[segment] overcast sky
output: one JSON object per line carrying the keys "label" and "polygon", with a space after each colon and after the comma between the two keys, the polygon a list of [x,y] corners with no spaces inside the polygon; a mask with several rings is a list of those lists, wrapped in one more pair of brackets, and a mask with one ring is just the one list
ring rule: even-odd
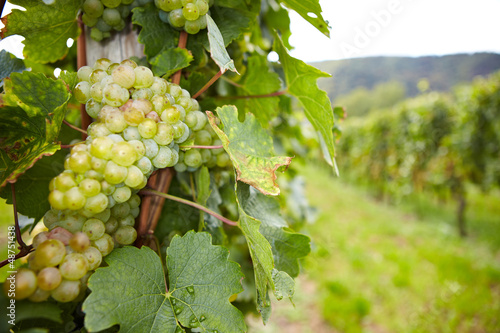
{"label": "overcast sky", "polygon": [[[500,0],[477,0],[473,1],[457,0],[320,0],[324,18],[329,21],[332,27],[330,40],[296,13],[292,12],[292,36],[290,41],[296,48],[291,55],[307,62],[379,55],[417,56],[424,55],[437,55],[459,53],[470,53],[484,51],[500,52]],[[23,55],[18,45],[19,39],[14,36],[0,42],[0,49],[6,49],[18,56]],[[11,7],[7,4],[5,12]]]}
{"label": "overcast sky", "polygon": [[329,21],[332,27],[330,40],[296,14],[292,12],[292,36],[290,41],[296,48],[291,55],[306,61],[316,61],[380,55],[391,55],[412,56],[460,53],[471,53],[481,51],[500,52],[500,0],[478,0],[472,1],[444,0],[320,0],[324,18]]}

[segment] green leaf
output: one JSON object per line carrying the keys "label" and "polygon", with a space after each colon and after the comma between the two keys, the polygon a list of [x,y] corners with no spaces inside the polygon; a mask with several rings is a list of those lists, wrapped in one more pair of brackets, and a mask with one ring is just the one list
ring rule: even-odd
{"label": "green leaf", "polygon": [[174,237],[167,251],[167,267],[169,278],[169,293],[165,288],[165,278],[160,258],[150,249],[146,247],[141,248],[127,247],[115,250],[105,259],[109,266],[97,269],[89,281],[89,288],[93,291],[83,304],[82,308],[85,313],[85,327],[90,331],[98,331],[119,324],[122,332],[177,332],[176,329],[199,327],[202,331],[241,332],[246,330],[243,314],[229,303],[230,296],[243,290],[239,281],[243,276],[237,263],[228,261],[229,252],[225,248],[212,245],[210,234],[189,232],[182,237]]}
{"label": "green leaf", "polygon": [[[277,73],[269,69],[266,57],[254,53],[248,60],[248,64],[244,79],[238,92],[243,95],[266,95],[280,90],[281,86],[281,82]],[[253,113],[263,127],[267,127],[270,120],[274,118],[278,112],[279,108],[279,98],[278,96],[263,98],[248,98],[239,103],[244,107],[238,111],[245,111]]]}
{"label": "green leaf", "polygon": [[1,34],[2,39],[12,35],[20,35],[25,37],[23,54],[26,59],[42,63],[54,62],[62,58],[68,53],[67,40],[70,38],[75,39],[79,36],[80,32],[76,18],[83,2],[82,0],[61,0],[55,1],[49,6],[42,1],[34,0],[9,0],[10,3],[24,7],[26,11],[14,9],[11,14],[1,19],[5,26]]}
{"label": "green leaf", "polygon": [[[23,61],[17,58],[13,55],[5,50],[1,50],[0,53],[0,81],[10,76],[14,72],[21,72],[26,69]],[[3,81],[0,85],[1,86],[3,85]]]}
{"label": "green leaf", "polygon": [[61,315],[63,311],[54,303],[45,302],[43,303],[37,303],[26,300],[20,302],[16,302],[16,323],[28,319],[45,319],[59,323],[63,322]]}
{"label": "green leaf", "polygon": [[221,72],[223,73],[228,70],[238,73],[234,65],[234,61],[230,57],[226,50],[224,40],[219,29],[210,15],[206,15],[207,21],[208,38],[210,47],[210,51],[211,57],[219,67]]}
{"label": "green leaf", "polygon": [[330,36],[330,33],[328,24],[323,18],[321,14],[322,10],[318,0],[280,0],[285,6],[296,11],[300,15],[307,21],[328,37]]}
{"label": "green leaf", "polygon": [[9,182],[15,182],[17,178],[33,165],[38,160],[42,157],[54,154],[61,147],[54,143],[59,134],[60,128],[66,112],[67,104],[71,96],[67,91],[65,85],[62,81],[49,79],[42,74],[37,74],[29,72],[22,73],[13,73],[10,78],[4,80],[5,90],[4,101],[9,105],[0,108],[0,187]]}
{"label": "green leaf", "polygon": [[333,132],[334,118],[331,103],[325,91],[319,89],[316,82],[319,77],[330,77],[330,75],[306,64],[302,61],[294,58],[289,55],[280,38],[277,35],[274,44],[274,49],[279,55],[284,72],[289,93],[296,97],[300,102],[304,108],[305,115],[318,133],[319,139],[325,159],[330,165],[334,166],[334,143]]}
{"label": "green leaf", "polygon": [[145,46],[144,49],[144,54],[150,59],[161,53],[162,51],[174,48],[177,46],[176,39],[179,33],[168,24],[160,20],[158,10],[154,4],[151,3],[143,7],[136,7],[133,11],[132,21],[133,23],[142,27],[138,37],[138,41]]}
{"label": "green leaf", "polygon": [[62,71],[59,77],[67,86],[70,91],[73,91],[75,86],[79,83],[79,80],[76,72]]}
{"label": "green leaf", "polygon": [[223,130],[217,126],[215,117],[211,112],[207,111],[210,123],[223,143],[224,148],[229,155],[237,172],[237,179],[253,186],[263,193],[269,195],[278,195],[280,191],[276,181],[277,177],[275,173],[278,168],[282,166],[288,166],[291,162],[291,157],[274,156],[274,151],[272,138],[269,135],[260,125],[252,114],[248,114],[244,122],[240,123],[238,120],[238,110],[233,106],[226,106],[216,109],[217,115],[221,119],[223,126]]}
{"label": "green leaf", "polygon": [[283,218],[280,213],[280,207],[278,201],[274,198],[266,196],[246,184],[239,184],[237,193],[241,208],[250,216],[262,222],[259,231],[268,241],[272,247],[275,268],[281,271],[284,271],[293,277],[298,276],[300,268],[299,267],[298,259],[307,256],[310,251],[310,238],[304,235],[293,232],[288,226],[287,222]]}
{"label": "green leaf", "polygon": [[274,268],[274,264],[272,248],[270,244],[260,231],[262,222],[255,218],[247,214],[243,207],[248,203],[247,199],[248,185],[244,184],[238,183],[236,189],[237,200],[240,218],[239,225],[247,241],[254,269],[256,289],[257,289],[257,308],[261,315],[265,324],[268,320],[271,312],[268,291],[268,285],[270,285],[277,299],[280,300],[284,297],[292,298],[294,291],[294,283],[292,278],[285,272],[278,271]]}
{"label": "green leaf", "polygon": [[179,70],[188,67],[193,58],[187,49],[175,48],[170,48],[172,49],[165,50],[151,59],[152,70],[156,76],[164,76],[168,77]]}

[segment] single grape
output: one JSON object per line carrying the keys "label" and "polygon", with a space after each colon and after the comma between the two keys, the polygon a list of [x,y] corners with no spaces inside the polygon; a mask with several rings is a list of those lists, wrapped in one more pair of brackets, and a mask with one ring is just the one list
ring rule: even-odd
{"label": "single grape", "polygon": [[90,89],[91,87],[89,82],[85,81],[80,81],[75,87],[73,91],[73,94],[77,100],[79,102],[84,104],[85,103],[91,98],[90,93]]}
{"label": "single grape", "polygon": [[84,205],[85,210],[86,210],[93,214],[97,214],[102,212],[107,208],[108,204],[108,200],[107,196],[102,193],[100,193],[95,196],[87,198],[85,206]]}
{"label": "single grape", "polygon": [[217,166],[221,167],[225,167],[231,164],[230,158],[228,154],[224,152],[218,155],[217,156]]}
{"label": "single grape", "polygon": [[106,71],[108,75],[110,75],[112,80],[114,81],[113,77],[111,76],[113,71],[119,66],[121,65],[118,63],[111,63],[107,69]]}
{"label": "single grape", "polygon": [[65,246],[60,240],[54,239],[49,239],[39,245],[35,253],[35,261],[42,266],[47,267],[51,267],[56,266],[61,263],[64,258],[65,254]]}
{"label": "single grape", "polygon": [[112,161],[108,161],[110,162],[107,162],[106,167],[104,173],[104,177],[106,181],[110,184],[115,185],[121,183],[126,179],[127,173],[127,168],[123,166],[121,166]]}
{"label": "single grape", "polygon": [[135,68],[137,67],[137,63],[130,59],[126,59],[124,60],[119,64],[125,65],[130,67]]}
{"label": "single grape", "polygon": [[160,20],[164,22],[165,23],[170,24],[169,17],[169,12],[164,11],[160,9],[159,12],[159,16]]}
{"label": "single grape", "polygon": [[119,6],[121,2],[121,0],[101,0],[104,6],[108,7],[109,8],[115,8]]}
{"label": "single grape", "polygon": [[100,0],[86,0],[83,4],[82,8],[86,15],[96,18],[100,17],[103,13],[104,7]]}
{"label": "single grape", "polygon": [[184,14],[183,15],[187,21],[193,21],[197,19],[198,19],[199,15],[200,15],[198,7],[193,3],[187,3],[183,8],[182,13]]}
{"label": "single grape", "polygon": [[88,133],[91,138],[94,138],[104,136],[111,134],[111,131],[107,128],[105,123],[97,122],[93,122],[88,128]]}
{"label": "single grape", "polygon": [[152,164],[157,168],[164,168],[169,166],[173,166],[173,160],[172,151],[171,149],[167,147],[161,146],[157,155],[152,161]]}
{"label": "single grape", "polygon": [[157,126],[157,132],[155,136],[152,138],[160,145],[167,145],[171,143],[173,141],[174,137],[174,128],[169,124],[163,122],[159,122]]}
{"label": "single grape", "polygon": [[208,132],[204,130],[199,130],[201,131],[195,132],[195,144],[198,145],[203,145],[207,146],[212,144],[212,137],[209,132]]}
{"label": "single grape", "polygon": [[128,108],[123,109],[123,115],[125,120],[129,126],[133,126],[135,127],[139,125],[144,119],[145,117],[143,112],[139,110],[132,107]]}
{"label": "single grape", "polygon": [[58,221],[51,226],[51,230],[57,227],[61,227],[67,230],[72,233],[80,231],[85,221],[84,217],[78,214],[74,214],[76,215],[71,215],[67,216],[63,219],[58,220]]}
{"label": "single grape", "polygon": [[153,84],[154,80],[154,76],[152,72],[149,68],[142,66],[138,66],[138,67],[134,69],[135,75],[135,77],[134,88],[138,89],[143,88],[147,88],[151,86]]}
{"label": "single grape", "polygon": [[[113,194],[113,197],[117,203],[121,203],[125,202],[130,198],[131,194],[131,189],[127,186],[122,186],[124,187],[117,188]],[[141,175],[141,181],[142,179],[142,173]]]}
{"label": "single grape", "polygon": [[122,245],[129,245],[133,243],[136,239],[137,237],[137,233],[135,229],[131,226],[122,226],[115,232],[114,237],[117,242]]}
{"label": "single grape", "polygon": [[199,10],[199,12],[200,16],[204,15],[208,13],[209,7],[208,2],[204,0],[197,0],[193,3],[195,3]]}
{"label": "single grape", "polygon": [[161,78],[155,76],[154,79],[153,83],[150,88],[152,92],[156,95],[163,95],[166,93],[168,85],[168,83],[165,79]]}
{"label": "single grape", "polygon": [[[140,186],[143,180],[143,176],[144,176],[143,172],[137,166],[133,165],[128,167],[128,172],[127,177],[124,182],[128,187],[136,189]],[[118,200],[114,197],[117,202]]]}
{"label": "single grape", "polygon": [[[137,159],[137,153],[134,147],[129,142],[124,141],[124,142],[115,143],[111,151],[111,158],[113,162],[120,166],[124,166],[126,167],[132,165]],[[139,130],[140,132],[140,127]]]}
{"label": "single grape", "polygon": [[86,233],[82,232],[78,232],[76,233],[75,233],[71,239],[70,238],[69,244],[72,249],[77,252],[82,252],[86,250],[90,245],[90,240]]}
{"label": "single grape", "polygon": [[77,253],[71,253],[66,256],[63,261],[59,267],[59,270],[63,278],[69,280],[78,280],[84,276],[87,273],[89,266],[88,262],[84,255]]}
{"label": "single grape", "polygon": [[148,88],[142,88],[135,90],[132,94],[132,98],[136,100],[142,99],[146,99],[148,100],[152,98],[154,96],[152,91]]}
{"label": "single grape", "polygon": [[130,206],[126,203],[116,204],[111,210],[113,216],[117,218],[123,218],[129,214],[130,212]]}
{"label": "single grape", "polygon": [[77,76],[79,81],[86,81],[90,83],[90,75],[92,74],[93,70],[93,68],[89,66],[83,66],[78,69]]}
{"label": "single grape", "polygon": [[37,281],[39,288],[44,289],[42,290],[50,291],[58,287],[62,280],[62,277],[59,270],[55,267],[47,267],[43,269],[38,273],[37,277]]}
{"label": "single grape", "polygon": [[143,142],[138,140],[131,140],[127,142],[136,150],[137,156],[136,160],[140,159],[141,158],[145,155],[145,147]]}
{"label": "single grape", "polygon": [[141,140],[142,138],[137,128],[138,127],[134,127],[130,126],[131,127],[127,127],[123,132],[123,135],[124,139],[130,142],[130,141],[135,140]]}
{"label": "single grape", "polygon": [[54,185],[55,189],[59,190],[64,192],[76,186],[77,186],[74,175],[72,172],[64,172],[54,178]]}
{"label": "single grape", "polygon": [[133,68],[129,66],[123,65],[119,65],[113,70],[112,75],[111,73],[114,82],[124,88],[128,89],[132,87],[135,81],[135,72]]}
{"label": "single grape", "polygon": [[113,250],[114,246],[114,242],[111,236],[105,233],[102,237],[92,242],[92,246],[98,249],[102,256],[106,256],[107,255]]}
{"label": "single grape", "polygon": [[111,158],[111,150],[114,144],[113,140],[106,136],[102,136],[104,137],[98,137],[92,140],[90,147],[90,153],[94,156],[101,159],[105,159],[107,160]]}
{"label": "single grape", "polygon": [[86,200],[84,194],[80,191],[79,187],[74,187],[64,193],[64,200],[65,206],[69,209],[73,210],[77,210],[81,209],[85,206]]}
{"label": "single grape", "polygon": [[28,299],[33,302],[42,302],[47,300],[50,296],[50,291],[47,291],[40,288],[37,288],[35,291]]}
{"label": "single grape", "polygon": [[111,217],[105,224],[107,234],[111,234],[115,232],[115,231],[118,227],[119,223],[117,219],[113,217]]}
{"label": "single grape", "polygon": [[[36,291],[37,287],[37,281],[36,274],[32,270],[21,268],[16,273],[9,276],[3,286],[5,294],[12,298],[17,300],[21,300],[29,297]],[[14,289],[13,295],[9,289]]]}
{"label": "single grape", "polygon": [[120,133],[127,127],[127,123],[122,112],[118,110],[115,111],[111,112],[110,112],[106,115],[105,122],[106,126],[109,130],[110,131],[114,133]]}
{"label": "single grape", "polygon": [[139,124],[138,128],[139,132],[143,138],[148,139],[152,138],[156,135],[157,131],[157,124],[154,120],[146,118]]}
{"label": "single grape", "polygon": [[122,19],[120,13],[117,9],[111,8],[105,8],[103,12],[102,19],[103,17],[104,22],[113,27],[119,25]]}
{"label": "single grape", "polygon": [[201,155],[199,151],[195,149],[192,149],[185,152],[184,157],[184,163],[189,167],[197,167],[201,165],[202,159]]}
{"label": "single grape", "polygon": [[150,159],[146,156],[143,157],[137,161],[135,165],[137,166],[144,175],[148,174],[153,171],[152,170],[153,166]]}
{"label": "single grape", "polygon": [[61,302],[68,302],[72,301],[77,298],[80,292],[80,281],[75,281],[63,279],[57,288],[51,291],[51,297],[55,299],[56,301]]}
{"label": "single grape", "polygon": [[106,71],[111,64],[112,63],[109,59],[105,58],[100,58],[96,60],[93,66],[94,70],[99,69],[105,71]]}
{"label": "single grape", "polygon": [[102,91],[104,99],[106,100],[106,104],[117,107],[122,105],[126,103],[130,96],[128,90],[115,83],[106,85]]}
{"label": "single grape", "polygon": [[101,181],[101,192],[106,195],[110,195],[114,192],[115,188],[115,186],[109,183],[105,180]]}
{"label": "single grape", "polygon": [[82,252],[82,254],[86,259],[88,263],[88,268],[89,270],[93,270],[97,269],[100,265],[102,261],[102,255],[100,251],[96,248],[92,246],[91,246],[86,249],[86,250]]}
{"label": "single grape", "polygon": [[96,195],[100,192],[101,188],[100,182],[94,179],[89,178],[85,178],[79,185],[79,188],[85,197],[91,197]]}
{"label": "single grape", "polygon": [[71,154],[68,160],[68,163],[69,169],[77,173],[82,173],[82,174],[91,169],[91,157],[89,153],[81,151],[77,151],[77,152]]}
{"label": "single grape", "polygon": [[183,14],[183,10],[179,8],[180,9],[177,9],[170,11],[169,15],[169,19],[170,23],[173,27],[179,28],[183,27],[186,21],[186,20]]}

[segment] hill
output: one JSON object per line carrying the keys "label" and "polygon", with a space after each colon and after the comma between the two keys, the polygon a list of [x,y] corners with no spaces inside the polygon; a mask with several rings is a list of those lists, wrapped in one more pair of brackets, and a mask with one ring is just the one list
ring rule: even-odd
{"label": "hill", "polygon": [[479,75],[484,76],[500,69],[500,54],[490,53],[478,53],[474,54],[459,54],[442,56],[408,57],[374,57],[350,59],[334,61],[319,62],[311,64],[322,70],[333,75],[333,79],[320,79],[319,84],[321,88],[327,91],[331,99],[345,95],[360,87],[371,90],[379,84],[387,82],[397,82],[401,84],[406,92],[407,97],[415,96],[420,92],[416,84],[422,79],[428,79],[430,90],[441,91],[447,91],[457,84],[464,82],[470,82],[474,77]]}

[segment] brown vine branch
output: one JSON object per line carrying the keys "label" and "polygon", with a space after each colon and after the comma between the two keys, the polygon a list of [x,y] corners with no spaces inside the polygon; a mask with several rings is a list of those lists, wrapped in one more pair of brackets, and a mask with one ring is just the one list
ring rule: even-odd
{"label": "brown vine branch", "polygon": [[0,268],[5,266],[11,262],[23,257],[27,255],[32,252],[33,248],[32,249],[32,245],[30,245],[24,248],[21,248],[20,252],[17,254],[15,256],[13,260],[11,259],[6,259],[0,262]]}
{"label": "brown vine branch", "polygon": [[191,201],[171,195],[164,193],[151,189],[140,190],[140,194],[149,195],[153,195],[158,196],[174,201],[188,205],[203,211],[213,216],[223,222],[229,225],[233,226],[237,226],[239,224],[236,222],[226,218],[219,214],[195,202]]}
{"label": "brown vine branch", "polygon": [[67,121],[65,120],[63,120],[63,123],[73,129],[82,133],[86,135],[87,133],[86,131],[78,127],[73,125]]}
{"label": "brown vine branch", "polygon": [[197,93],[192,96],[193,99],[195,99],[201,95],[204,92],[212,85],[223,75],[222,71],[220,71],[210,79]]}
{"label": "brown vine branch", "polygon": [[196,145],[190,145],[186,146],[179,146],[180,149],[218,149],[223,148],[223,145],[212,146]]}
{"label": "brown vine branch", "polygon": [[[183,31],[180,32],[178,47],[183,49],[186,48],[187,40],[188,36],[187,32]],[[172,82],[176,84],[179,84],[181,79],[182,70],[178,70],[172,77]]]}
{"label": "brown vine branch", "polygon": [[20,230],[18,217],[17,210],[17,204],[15,192],[15,187],[14,183],[11,183],[11,188],[13,207],[14,213],[15,229],[16,239],[21,249],[27,247],[27,246],[22,239],[21,231]]}
{"label": "brown vine branch", "polygon": [[[81,13],[78,21],[78,25],[81,32],[77,40],[77,67],[78,69],[82,67],[87,65],[86,50],[86,41],[85,26],[81,18]],[[83,129],[86,130],[92,121],[91,117],[87,113],[85,109],[85,105],[81,104],[80,107],[81,125]],[[87,136],[87,132],[85,131],[82,134],[82,139],[85,140]]]}
{"label": "brown vine branch", "polygon": [[265,98],[279,96],[288,93],[288,91],[284,90],[282,91],[280,91],[268,94],[258,95],[235,96],[219,96],[215,98],[217,99],[244,99],[261,98]]}

